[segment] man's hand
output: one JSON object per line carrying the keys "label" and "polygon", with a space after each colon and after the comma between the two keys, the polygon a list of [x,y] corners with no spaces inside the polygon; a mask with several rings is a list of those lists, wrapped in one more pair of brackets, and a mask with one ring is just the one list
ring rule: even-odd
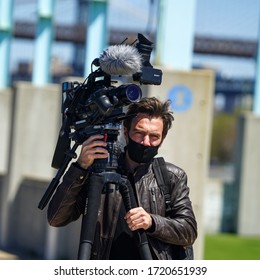
{"label": "man's hand", "polygon": [[146,230],[150,228],[152,225],[152,218],[150,214],[145,211],[142,207],[138,207],[130,210],[126,213],[125,217],[124,217],[127,223],[130,230],[133,231],[138,229],[142,229]]}
{"label": "man's hand", "polygon": [[107,144],[103,139],[104,139],[104,135],[91,135],[87,140],[83,142],[81,150],[79,157],[77,161],[80,166],[85,169],[86,169],[92,165],[95,159],[100,159],[109,157],[108,156],[108,152],[106,148]]}

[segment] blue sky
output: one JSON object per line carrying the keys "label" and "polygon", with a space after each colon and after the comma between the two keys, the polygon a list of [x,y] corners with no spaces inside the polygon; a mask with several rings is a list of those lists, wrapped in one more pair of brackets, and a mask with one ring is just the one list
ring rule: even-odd
{"label": "blue sky", "polygon": [[207,35],[213,35],[217,37],[230,37],[246,39],[256,39],[258,35],[259,16],[260,8],[260,0],[197,0],[197,8],[196,15],[195,32],[200,34]]}
{"label": "blue sky", "polygon": [[[234,39],[258,40],[258,33],[260,21],[259,19],[260,11],[260,0],[197,0],[197,5],[195,27],[195,34],[200,35]],[[202,64],[206,66],[212,67],[220,71],[224,76],[233,77],[254,77],[255,73],[255,62],[253,59],[239,58],[229,58],[221,56],[199,55],[195,55],[193,61],[197,64]]]}
{"label": "blue sky", "polygon": [[[194,27],[195,35],[204,35],[224,38],[240,39],[257,40],[258,36],[258,32],[260,5],[260,0],[195,0],[197,4]],[[132,29],[142,33],[146,29],[149,21],[151,30],[155,30],[157,22],[157,15],[156,8],[159,1],[141,0],[110,0],[108,22],[111,27],[125,29]],[[214,68],[227,76],[246,76],[253,77],[255,69],[255,61],[248,59],[242,59],[200,55],[194,55],[194,63],[203,65]],[[73,23],[76,17],[75,0],[56,0],[55,9],[55,23]],[[14,0],[14,18],[17,20],[37,20],[37,0]],[[30,41],[15,40],[11,49],[11,54],[12,68],[16,64],[18,60],[27,60],[32,61],[33,47],[33,43]],[[53,56],[57,57],[65,63],[69,63],[72,58],[72,45],[57,43],[52,48]],[[150,2],[154,2],[153,6],[149,6]],[[149,19],[149,12],[151,16]]]}

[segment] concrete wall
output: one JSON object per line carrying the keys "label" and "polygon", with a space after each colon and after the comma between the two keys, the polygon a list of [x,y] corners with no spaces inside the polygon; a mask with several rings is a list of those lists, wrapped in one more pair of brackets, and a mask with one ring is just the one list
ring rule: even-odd
{"label": "concrete wall", "polygon": [[223,183],[221,180],[217,179],[208,179],[205,187],[204,194],[204,204],[203,206],[206,211],[203,211],[203,226],[205,233],[217,233],[221,231],[222,214],[223,210]]}
{"label": "concrete wall", "polygon": [[4,180],[5,180],[8,168],[8,159],[11,137],[12,114],[12,109],[13,93],[11,89],[4,90],[0,90],[0,147],[0,202],[0,239],[2,234],[1,234],[3,230],[6,213],[4,205],[5,205],[5,200],[6,196],[7,188],[4,188]]}
{"label": "concrete wall", "polygon": [[[10,92],[6,94],[1,105],[4,109],[5,115],[1,121],[1,127],[6,130],[4,151],[11,147],[4,161],[1,157],[1,171],[3,175],[0,182],[2,191],[1,200],[1,212],[0,235],[2,247],[9,247],[29,253],[32,257],[44,259],[76,259],[79,243],[81,219],[63,228],[52,228],[47,224],[46,213],[46,208],[42,211],[38,209],[38,204],[53,177],[57,171],[50,167],[60,127],[60,112],[61,98],[60,85],[49,85],[45,87],[34,87],[31,83],[20,82],[15,85],[13,104]],[[164,70],[163,86],[148,86],[147,95],[154,95],[162,99],[166,98],[167,92],[176,84],[181,84],[187,86],[192,91],[193,101],[190,107],[184,112],[175,112],[175,120],[173,128],[160,152],[168,160],[184,168],[189,176],[189,185],[191,189],[191,196],[199,228],[199,237],[195,245],[195,256],[200,260],[203,256],[203,245],[204,231],[202,223],[203,199],[204,186],[207,175],[209,142],[210,142],[213,87],[213,76],[211,72],[200,71],[184,72],[169,71]],[[79,80],[72,77],[68,80]]]}
{"label": "concrete wall", "polygon": [[194,247],[195,251],[195,257],[200,260],[203,256],[204,244],[203,210],[204,190],[207,182],[210,152],[211,132],[213,112],[214,80],[214,76],[213,72],[204,70],[182,71],[176,71],[163,69],[163,84],[159,87],[153,86],[149,87],[148,95],[157,97],[161,99],[171,99],[175,118],[172,129],[169,132],[160,151],[160,155],[164,156],[166,160],[170,161],[183,168],[188,175],[188,184],[190,188],[190,193],[198,224],[198,233],[199,235]]}
{"label": "concrete wall", "polygon": [[[1,204],[1,232],[0,237],[2,246],[12,245],[12,235],[16,235],[19,239],[19,233],[13,227],[11,232],[10,230],[13,220],[17,215],[22,213],[25,207],[22,204],[20,209],[17,209],[17,199],[24,181],[28,180],[40,182],[48,182],[55,172],[50,165],[57,138],[58,128],[60,125],[60,107],[61,95],[59,91],[59,85],[49,85],[45,87],[34,87],[28,83],[19,82],[15,86],[14,91],[13,102],[11,105],[7,97],[1,105],[12,114],[6,114],[0,124],[11,123],[7,141],[10,148],[9,150],[5,143],[7,154],[4,167],[2,168],[4,172],[3,176]],[[33,212],[38,211],[36,198],[33,193],[26,193],[30,196],[24,202],[26,207],[33,206],[32,215],[24,215],[23,220],[24,226],[35,223]],[[34,232],[28,231],[27,234],[32,237]],[[12,209],[18,210],[12,213]]]}
{"label": "concrete wall", "polygon": [[259,147],[260,139],[260,117],[251,113],[241,115],[238,128],[239,134],[237,147],[236,176],[236,182],[239,187],[239,203],[238,226],[238,233],[242,235],[255,236],[260,236],[260,225],[259,221],[260,205],[259,201],[260,199],[260,169],[259,165],[260,159],[260,151]]}
{"label": "concrete wall", "polygon": [[8,89],[4,90],[0,90],[0,131],[1,135],[0,140],[0,174],[2,175],[6,173],[7,171],[8,156],[10,139],[11,125],[11,119],[12,99],[13,95],[11,89]]}

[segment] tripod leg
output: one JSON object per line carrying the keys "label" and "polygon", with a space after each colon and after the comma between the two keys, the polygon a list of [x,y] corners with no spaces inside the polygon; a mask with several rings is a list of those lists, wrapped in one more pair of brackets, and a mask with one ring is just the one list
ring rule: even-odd
{"label": "tripod leg", "polygon": [[[139,251],[141,258],[145,260],[153,260],[148,241],[145,231],[142,229],[140,229],[133,232],[135,241]],[[119,189],[126,209],[126,211],[128,211],[133,208],[138,206],[137,205],[137,204],[133,189],[129,181],[127,179],[123,181],[122,182]]]}
{"label": "tripod leg", "polygon": [[83,215],[82,222],[80,241],[79,249],[78,254],[78,260],[85,260],[90,259],[91,255],[91,249],[93,244],[95,233],[98,211],[100,204],[101,195],[104,184],[104,179],[102,175],[94,173],[91,176],[89,180],[88,191],[88,199],[86,205],[86,213]]}

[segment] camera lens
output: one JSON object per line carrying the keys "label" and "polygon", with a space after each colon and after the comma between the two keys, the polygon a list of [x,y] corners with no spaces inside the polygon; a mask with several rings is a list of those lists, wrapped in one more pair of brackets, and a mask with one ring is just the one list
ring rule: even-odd
{"label": "camera lens", "polygon": [[129,101],[134,102],[135,102],[139,101],[142,95],[141,89],[137,85],[133,84],[126,86],[126,91],[125,93]]}
{"label": "camera lens", "polygon": [[110,102],[115,106],[122,106],[129,105],[130,103],[139,101],[142,96],[142,92],[139,86],[138,86],[134,84],[125,84],[115,88],[111,89],[107,91],[106,96],[109,97]]}

